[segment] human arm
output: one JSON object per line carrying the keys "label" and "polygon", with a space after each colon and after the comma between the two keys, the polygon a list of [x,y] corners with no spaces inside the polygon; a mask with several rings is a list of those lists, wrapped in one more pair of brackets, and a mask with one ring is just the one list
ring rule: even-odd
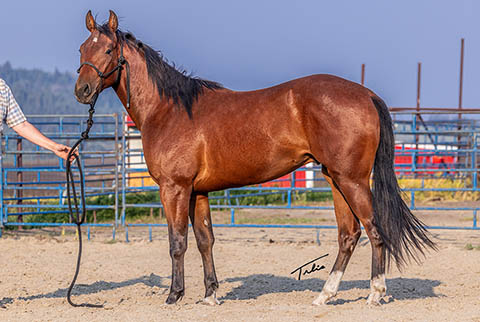
{"label": "human arm", "polygon": [[70,150],[67,146],[57,143],[43,135],[37,128],[27,121],[11,90],[5,82],[0,78],[0,88],[4,88],[2,92],[5,111],[4,118],[6,124],[14,130],[18,134],[31,142],[49,150],[53,152],[58,156],[66,160],[68,154]]}
{"label": "human arm", "polygon": [[67,156],[70,150],[70,148],[62,144],[57,143],[45,136],[33,125],[27,121],[21,123],[12,127],[13,130],[18,134],[33,143],[51,151],[61,158],[65,160],[67,159]]}

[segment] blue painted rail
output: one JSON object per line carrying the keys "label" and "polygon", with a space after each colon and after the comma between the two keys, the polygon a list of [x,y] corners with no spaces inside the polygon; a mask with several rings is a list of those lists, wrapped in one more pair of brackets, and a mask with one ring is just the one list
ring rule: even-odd
{"label": "blue painted rail", "polygon": [[[410,206],[413,210],[427,211],[433,215],[441,211],[472,212],[472,221],[464,226],[442,226],[440,222],[429,228],[436,229],[480,229],[477,223],[477,215],[480,209],[480,202],[463,205],[454,203],[451,207],[418,205],[418,196],[427,193],[459,193],[470,194],[478,199],[480,195],[478,179],[480,159],[479,139],[480,127],[480,113],[463,114],[461,124],[457,120],[457,114],[444,112],[421,112],[426,122],[420,123],[415,113],[407,112],[393,113],[397,143],[396,158],[396,169],[402,184],[412,181],[416,186],[403,189],[410,199]],[[162,209],[161,203],[127,203],[127,196],[134,193],[155,191],[159,188],[150,180],[145,165],[138,131],[126,125],[125,116],[111,115],[96,115],[91,140],[83,145],[80,152],[85,173],[86,192],[91,201],[87,206],[90,218],[98,211],[110,210],[115,214],[112,223],[92,222],[86,224],[89,237],[91,227],[110,227],[114,238],[116,228],[123,227],[127,240],[130,227],[148,228],[148,237],[152,239],[152,228],[166,226],[162,224],[134,224],[127,215],[127,209],[139,208]],[[13,131],[6,131],[2,137],[0,192],[0,221],[3,227],[25,226],[40,227],[70,226],[68,222],[56,222],[55,216],[64,216],[67,212],[65,201],[65,179],[63,162],[50,153],[24,141],[19,145],[19,139]],[[211,209],[227,211],[229,223],[214,225],[220,227],[290,228],[307,228],[328,229],[337,227],[331,225],[293,224],[239,224],[236,220],[236,212],[240,209],[270,209],[333,210],[333,206],[306,201],[308,196],[316,193],[327,194],[331,191],[322,176],[320,167],[308,165],[287,176],[266,184],[227,190],[210,195]],[[85,126],[86,116],[73,115],[57,116],[29,116],[29,120],[42,130],[45,134],[67,145],[77,139]],[[109,198],[110,202],[95,204],[94,196]],[[448,180],[452,186],[434,186],[441,180]],[[258,204],[261,199],[276,201],[273,203]],[[45,216],[51,217],[51,222],[44,221]],[[249,198],[256,198],[256,203],[252,204]]]}

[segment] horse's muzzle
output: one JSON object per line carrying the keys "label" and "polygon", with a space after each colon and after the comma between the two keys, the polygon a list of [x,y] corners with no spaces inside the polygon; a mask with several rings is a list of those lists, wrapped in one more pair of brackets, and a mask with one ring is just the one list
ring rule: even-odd
{"label": "horse's muzzle", "polygon": [[89,83],[85,83],[81,84],[77,83],[75,87],[75,91],[74,91],[77,101],[83,104],[89,104],[92,100],[95,93],[95,88],[90,85]]}

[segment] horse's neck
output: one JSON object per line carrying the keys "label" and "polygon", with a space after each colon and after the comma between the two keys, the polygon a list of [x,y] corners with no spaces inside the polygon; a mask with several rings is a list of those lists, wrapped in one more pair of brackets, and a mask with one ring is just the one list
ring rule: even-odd
{"label": "horse's neck", "polygon": [[130,93],[130,107],[127,109],[127,67],[123,68],[119,84],[115,90],[120,100],[124,106],[127,112],[135,123],[138,129],[141,130],[142,126],[154,107],[158,113],[159,112],[158,107],[162,103],[156,87],[153,82],[149,79],[145,62],[143,60],[138,53],[132,53],[130,50],[130,55],[125,55],[130,67],[129,83]]}

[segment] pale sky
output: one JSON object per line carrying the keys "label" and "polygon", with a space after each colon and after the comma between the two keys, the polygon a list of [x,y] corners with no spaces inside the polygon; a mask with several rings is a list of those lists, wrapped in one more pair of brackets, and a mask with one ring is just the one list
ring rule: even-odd
{"label": "pale sky", "polygon": [[243,90],[262,88],[295,78],[316,73],[329,73],[359,82],[362,62],[366,64],[366,85],[385,99],[390,106],[414,106],[416,101],[416,77],[417,62],[422,61],[422,107],[456,107],[458,103],[458,91],[460,48],[460,38],[465,36],[466,44],[464,90],[464,107],[480,108],[480,92],[477,88],[480,81],[480,1],[466,0],[415,0],[391,1],[380,0],[346,1],[288,1],[284,0],[200,1],[164,0],[160,1],[130,0],[103,1],[93,0],[74,1],[58,0],[32,1],[2,1],[0,15],[1,44],[0,49],[0,65],[9,60],[14,67],[37,68],[52,71],[57,68],[61,71],[75,71],[79,63],[78,47],[89,36],[84,23],[86,13],[90,8],[100,23],[108,19],[108,9],[113,9],[120,18],[120,28],[133,32],[139,39],[159,50],[170,60],[201,77],[217,81],[232,89]]}

